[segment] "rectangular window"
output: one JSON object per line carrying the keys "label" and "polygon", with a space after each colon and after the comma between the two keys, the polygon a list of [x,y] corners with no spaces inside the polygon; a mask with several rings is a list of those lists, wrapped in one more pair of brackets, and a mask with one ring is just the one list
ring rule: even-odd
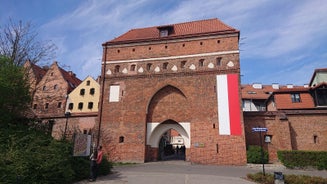
{"label": "rectangular window", "polygon": [[110,88],[109,98],[109,102],[119,102],[120,86],[118,85],[111,85]]}
{"label": "rectangular window", "polygon": [[85,89],[81,89],[80,91],[80,95],[84,95],[85,93]]}
{"label": "rectangular window", "polygon": [[301,102],[300,95],[299,93],[293,93],[295,94],[291,94],[291,99],[293,103],[297,103]]}
{"label": "rectangular window", "polygon": [[217,57],[219,58],[216,58],[216,64],[217,66],[221,66],[221,62],[222,58],[221,57]]}
{"label": "rectangular window", "polygon": [[93,107],[93,102],[89,102],[88,105],[88,109],[92,109]]}
{"label": "rectangular window", "polygon": [[62,102],[58,102],[57,108],[61,108],[62,104]]}
{"label": "rectangular window", "polygon": [[93,88],[90,89],[90,94],[93,95],[94,95],[95,91],[95,89]]}
{"label": "rectangular window", "polygon": [[68,109],[71,110],[73,109],[74,104],[73,103],[69,103]]}
{"label": "rectangular window", "polygon": [[36,109],[37,108],[37,104],[34,104],[33,109]]}
{"label": "rectangular window", "polygon": [[48,109],[49,105],[49,103],[46,103],[45,105],[45,109]]}
{"label": "rectangular window", "polygon": [[136,69],[136,65],[134,64],[133,63],[130,67],[130,71],[135,71]]}
{"label": "rectangular window", "polygon": [[78,109],[82,110],[83,108],[83,103],[81,101],[78,105]]}

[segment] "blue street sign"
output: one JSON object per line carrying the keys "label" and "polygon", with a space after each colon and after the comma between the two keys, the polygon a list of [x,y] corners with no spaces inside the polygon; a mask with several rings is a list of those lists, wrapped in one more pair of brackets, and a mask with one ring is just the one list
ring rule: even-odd
{"label": "blue street sign", "polygon": [[266,132],[269,130],[267,128],[255,127],[253,129],[252,127],[252,132]]}

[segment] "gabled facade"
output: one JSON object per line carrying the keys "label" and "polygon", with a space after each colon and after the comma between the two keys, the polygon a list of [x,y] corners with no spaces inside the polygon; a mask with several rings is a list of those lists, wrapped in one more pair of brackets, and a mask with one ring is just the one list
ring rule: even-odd
{"label": "gabled facade", "polygon": [[327,68],[320,68],[322,69],[317,69],[315,70],[310,82],[311,89],[311,93],[314,98],[315,104],[318,107],[327,107]]}
{"label": "gabled facade", "polygon": [[28,60],[24,63],[25,73],[26,71],[26,76],[28,80],[30,88],[30,92],[32,96],[33,97],[36,91],[37,84],[38,84],[45,75],[47,71],[47,69],[46,68],[42,68],[37,65],[33,63],[29,60]]}
{"label": "gabled facade", "polygon": [[77,86],[68,96],[66,108],[66,112],[75,113],[98,113],[98,107],[100,92],[100,86],[98,82],[94,80],[91,76],[89,76],[84,79],[82,83]]}
{"label": "gabled facade", "polygon": [[[241,165],[246,164],[245,136],[243,130],[243,120],[241,110],[240,86],[239,37],[239,31],[225,24],[217,19],[210,19],[176,24],[133,29],[118,37],[103,44],[102,77],[104,83],[103,104],[100,108],[100,118],[102,134],[102,144],[108,152],[111,160],[123,162],[140,162],[160,160],[163,149],[160,144],[163,135],[172,129],[177,131],[182,137],[185,148],[185,159],[195,163],[223,165]],[[234,110],[229,112],[229,106]]]}
{"label": "gabled facade", "polygon": [[68,94],[81,83],[81,80],[76,77],[72,72],[68,72],[63,69],[59,67],[57,62],[54,62],[49,68],[46,73],[42,78],[40,82],[36,85],[36,89],[35,93],[33,97],[33,101],[32,108],[37,117],[42,118],[51,118],[60,117],[64,116],[65,112],[65,106]]}

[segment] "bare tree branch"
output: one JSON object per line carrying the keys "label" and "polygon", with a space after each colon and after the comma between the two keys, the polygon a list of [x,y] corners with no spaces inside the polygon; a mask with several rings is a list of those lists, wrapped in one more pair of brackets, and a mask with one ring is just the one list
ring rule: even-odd
{"label": "bare tree branch", "polygon": [[9,18],[8,24],[3,27],[0,27],[0,55],[4,55],[14,62],[14,64],[19,66],[23,65],[26,60],[30,60],[32,63],[36,63],[40,61],[46,61],[50,60],[54,58],[57,47],[50,41],[38,41],[38,34],[35,30],[33,25],[30,22],[24,23],[21,21],[15,22]]}

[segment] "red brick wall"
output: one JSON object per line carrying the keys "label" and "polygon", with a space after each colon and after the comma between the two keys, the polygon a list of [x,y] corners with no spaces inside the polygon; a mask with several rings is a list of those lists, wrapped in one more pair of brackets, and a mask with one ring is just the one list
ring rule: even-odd
{"label": "red brick wall", "polygon": [[[327,111],[308,110],[304,111],[290,110],[286,112],[266,112],[262,113],[252,112],[244,112],[244,120],[246,140],[246,145],[260,145],[259,138],[259,134],[252,132],[252,127],[264,127],[268,128],[268,132],[262,134],[263,136],[266,134],[272,136],[271,143],[263,143],[265,149],[269,151],[270,162],[275,162],[278,160],[277,155],[277,150],[306,150],[323,151],[327,150],[327,126],[326,122],[327,116]],[[317,141],[318,142],[314,143],[314,138],[315,134],[317,137]]]}
{"label": "red brick wall", "polygon": [[[120,72],[106,75],[102,124],[103,132],[102,142],[110,152],[109,156],[113,161],[136,162],[143,162],[147,160],[156,160],[157,148],[146,147],[146,122],[161,122],[171,119],[177,122],[189,122],[191,126],[191,147],[186,150],[186,160],[193,162],[205,164],[225,164],[242,165],[246,163],[245,144],[245,136],[222,136],[218,134],[217,100],[216,87],[216,74],[239,73],[238,35],[228,36],[218,36],[214,38],[204,38],[200,40],[194,40],[190,39],[169,41],[165,43],[161,42],[110,46],[104,52],[104,60],[110,61],[106,66],[106,70],[114,71],[116,65],[120,65]],[[109,88],[110,84],[119,84],[121,88],[119,102],[109,102]],[[118,62],[122,60],[168,57],[169,56],[176,56],[175,58],[140,61],[134,61]],[[182,58],[178,57],[182,56],[196,54],[210,53],[221,52],[215,54]],[[216,57],[222,57],[221,65],[217,66]],[[199,66],[199,59],[204,59],[204,66]],[[152,64],[150,71],[146,70],[148,62]],[[130,65],[136,65],[135,71],[130,71]],[[163,62],[168,62],[167,70],[163,68]],[[181,69],[181,61],[186,61],[185,67]],[[174,65],[179,68],[176,72],[171,70]],[[141,67],[145,69],[143,73],[136,72]],[[124,136],[124,142],[119,143],[119,137]],[[193,64],[197,68],[193,70],[189,68]],[[125,74],[121,72],[125,68],[129,71]],[[208,68],[209,63],[213,64],[214,68]],[[160,68],[160,72],[155,71],[156,66]],[[222,51],[234,51],[226,54]],[[231,61],[233,65],[227,66]]]}
{"label": "red brick wall", "polygon": [[[46,74],[38,84],[36,87],[36,91],[34,96],[33,101],[32,107],[35,114],[39,117],[62,117],[65,113],[66,97],[68,89],[68,84],[62,76],[57,65],[53,64]],[[57,107],[59,102],[61,102],[61,107]],[[46,103],[49,103],[48,108],[45,107]],[[37,106],[35,110],[34,107],[35,103]],[[55,85],[57,86],[55,89]]]}

